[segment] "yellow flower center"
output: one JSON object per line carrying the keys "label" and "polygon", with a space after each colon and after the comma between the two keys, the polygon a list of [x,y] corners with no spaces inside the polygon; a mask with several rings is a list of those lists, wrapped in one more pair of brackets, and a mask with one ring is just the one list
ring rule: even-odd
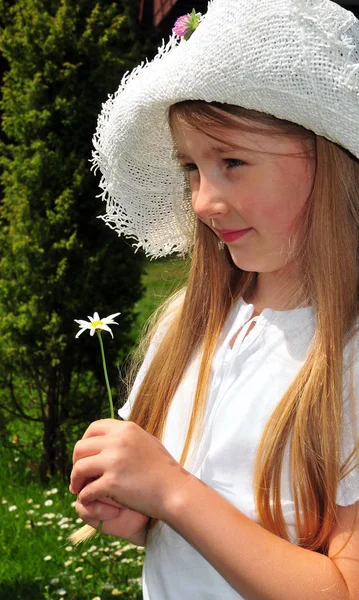
{"label": "yellow flower center", "polygon": [[104,324],[100,319],[99,321],[95,321],[91,323],[91,326],[95,328],[95,329],[99,326],[103,326]]}

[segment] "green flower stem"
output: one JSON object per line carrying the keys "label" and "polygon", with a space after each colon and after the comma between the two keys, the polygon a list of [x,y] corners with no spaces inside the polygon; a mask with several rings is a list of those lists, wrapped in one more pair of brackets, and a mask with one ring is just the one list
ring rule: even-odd
{"label": "green flower stem", "polygon": [[107,389],[110,407],[111,418],[114,418],[114,412],[112,396],[111,390],[108,377],[106,362],[103,343],[101,335],[101,331],[97,330],[96,331],[100,343],[102,359],[104,373]]}
{"label": "green flower stem", "polygon": [[103,521],[100,521],[97,531],[97,537],[100,537],[102,533],[103,523]]}
{"label": "green flower stem", "polygon": [[[106,384],[108,395],[110,407],[110,412],[111,418],[114,418],[114,410],[113,405],[112,394],[109,382],[106,362],[104,348],[101,334],[101,330],[96,330],[100,344],[103,368]],[[102,533],[103,521],[100,521],[97,532],[97,537],[100,537]]]}

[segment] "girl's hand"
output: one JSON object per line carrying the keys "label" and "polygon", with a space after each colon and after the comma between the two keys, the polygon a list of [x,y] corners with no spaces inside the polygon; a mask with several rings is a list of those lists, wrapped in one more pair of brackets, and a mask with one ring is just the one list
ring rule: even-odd
{"label": "girl's hand", "polygon": [[102,529],[103,533],[126,539],[130,541],[135,540],[141,532],[143,540],[141,545],[144,544],[146,534],[145,532],[149,519],[147,516],[127,508],[118,506],[113,503],[111,505],[106,502],[96,501],[84,505],[77,499],[75,508],[80,518],[86,523],[97,529],[101,520],[103,523]]}
{"label": "girl's hand", "polygon": [[78,496],[78,501],[85,506],[92,502],[108,498],[133,510],[157,519],[166,520],[166,508],[171,499],[193,476],[180,466],[157,439],[132,422],[119,421],[112,419],[105,419],[91,424],[80,441],[75,446],[73,458],[74,465],[71,477],[70,491]]}

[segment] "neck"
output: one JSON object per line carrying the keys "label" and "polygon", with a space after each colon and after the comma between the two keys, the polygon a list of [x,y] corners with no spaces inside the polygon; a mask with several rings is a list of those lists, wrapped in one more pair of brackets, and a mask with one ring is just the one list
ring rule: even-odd
{"label": "neck", "polygon": [[304,293],[302,281],[302,278],[298,276],[288,269],[281,269],[280,271],[269,273],[259,273],[257,279],[255,286],[251,292],[246,297],[246,301],[254,305],[255,312],[259,314],[264,308],[270,308],[277,311],[286,310],[291,310],[308,305],[309,303]]}

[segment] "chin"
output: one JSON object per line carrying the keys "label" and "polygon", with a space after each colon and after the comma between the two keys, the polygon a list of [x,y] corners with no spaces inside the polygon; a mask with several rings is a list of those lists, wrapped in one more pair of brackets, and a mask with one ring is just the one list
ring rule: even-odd
{"label": "chin", "polygon": [[284,261],[278,261],[269,262],[267,257],[261,259],[258,257],[257,259],[253,259],[253,257],[248,257],[246,260],[243,256],[239,256],[234,253],[230,252],[231,257],[234,264],[237,268],[245,272],[249,272],[261,274],[271,273],[288,272],[288,262]]}
{"label": "chin", "polygon": [[262,272],[263,262],[261,265],[261,261],[257,260],[253,260],[253,258],[244,259],[244,256],[238,256],[236,252],[231,252],[229,248],[230,255],[235,266],[241,270],[247,272]]}

